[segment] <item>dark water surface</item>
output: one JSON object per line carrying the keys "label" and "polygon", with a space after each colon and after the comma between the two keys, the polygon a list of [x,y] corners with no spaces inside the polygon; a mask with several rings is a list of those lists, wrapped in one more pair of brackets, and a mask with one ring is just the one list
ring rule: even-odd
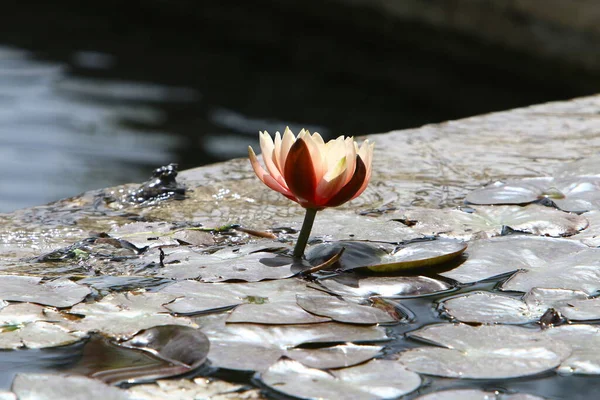
{"label": "dark water surface", "polygon": [[0,213],[70,196],[89,189],[145,180],[156,166],[176,161],[182,169],[245,155],[248,144],[256,145],[258,130],[282,130],[287,124],[295,131],[304,126],[330,137],[342,134],[357,135],[410,127],[487,112],[592,93],[600,88],[597,81],[546,61],[542,70],[537,60],[414,24],[401,23],[367,10],[340,10],[328,2],[307,7],[292,1],[273,3],[269,1],[194,2],[128,1],[81,2],[77,1],[35,2],[26,0],[2,5],[0,24]]}

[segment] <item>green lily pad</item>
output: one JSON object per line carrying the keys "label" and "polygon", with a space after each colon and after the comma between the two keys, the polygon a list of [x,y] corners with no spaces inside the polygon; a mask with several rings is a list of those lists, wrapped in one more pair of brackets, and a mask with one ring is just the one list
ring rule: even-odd
{"label": "green lily pad", "polygon": [[365,267],[374,272],[386,273],[402,271],[419,268],[429,267],[448,262],[460,256],[467,248],[467,244],[464,242],[446,239],[440,239],[436,240],[410,243],[396,251],[381,258],[381,263],[368,265]]}
{"label": "green lily pad", "polygon": [[192,380],[185,379],[175,380],[159,380],[152,384],[135,385],[127,390],[133,400],[163,400],[167,399],[186,400],[213,399],[218,400],[260,400],[264,398],[260,393],[259,389],[250,388],[246,385],[235,384],[213,378],[208,379],[203,377],[199,377]]}

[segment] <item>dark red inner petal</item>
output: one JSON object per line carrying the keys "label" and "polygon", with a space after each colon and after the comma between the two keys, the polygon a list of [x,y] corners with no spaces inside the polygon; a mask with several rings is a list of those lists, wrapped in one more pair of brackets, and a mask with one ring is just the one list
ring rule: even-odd
{"label": "dark red inner petal", "polygon": [[284,177],[287,185],[290,190],[298,199],[302,205],[306,206],[305,202],[311,205],[315,205],[316,187],[316,176],[310,152],[304,140],[298,139],[291,147],[285,162],[284,173]]}
{"label": "dark red inner petal", "polygon": [[361,157],[357,155],[356,166],[354,174],[349,182],[336,194],[325,203],[324,206],[329,207],[335,207],[340,205],[350,200],[362,186],[366,178],[367,172],[366,167]]}

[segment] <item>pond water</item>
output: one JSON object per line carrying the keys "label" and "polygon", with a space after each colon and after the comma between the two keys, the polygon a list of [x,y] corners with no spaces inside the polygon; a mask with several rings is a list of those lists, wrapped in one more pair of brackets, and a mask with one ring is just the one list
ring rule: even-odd
{"label": "pond water", "polygon": [[[521,58],[516,68],[511,54],[441,32],[409,24],[399,24],[373,12],[351,13],[344,18],[330,5],[298,12],[291,6],[248,5],[241,0],[227,6],[207,2],[194,6],[168,7],[152,1],[143,6],[109,2],[82,5],[78,2],[67,1],[37,6],[33,14],[27,1],[4,5],[0,43],[0,212],[6,212],[67,197],[90,189],[145,180],[154,168],[175,161],[183,169],[246,155],[247,144],[256,144],[258,131],[308,128],[329,136],[344,133],[354,135],[380,132],[594,92],[596,88],[535,78],[535,60]],[[477,57],[462,57],[451,55],[454,48],[460,48]]]}

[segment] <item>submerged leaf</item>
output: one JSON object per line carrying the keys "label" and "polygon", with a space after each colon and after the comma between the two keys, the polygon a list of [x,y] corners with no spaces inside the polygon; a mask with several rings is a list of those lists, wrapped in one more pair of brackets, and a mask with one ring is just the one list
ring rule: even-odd
{"label": "submerged leaf", "polygon": [[475,389],[453,389],[451,390],[444,390],[417,397],[415,400],[544,400],[544,398],[528,394],[523,394],[519,393],[515,394],[507,394],[499,393],[496,391],[492,392]]}
{"label": "submerged leaf", "polygon": [[421,385],[421,380],[418,375],[407,370],[399,364],[386,360],[376,360],[357,366],[329,372],[307,367],[296,361],[283,359],[274,364],[260,376],[261,381],[275,391],[301,399],[312,399],[316,398],[334,400],[391,399],[399,397],[416,390]]}

